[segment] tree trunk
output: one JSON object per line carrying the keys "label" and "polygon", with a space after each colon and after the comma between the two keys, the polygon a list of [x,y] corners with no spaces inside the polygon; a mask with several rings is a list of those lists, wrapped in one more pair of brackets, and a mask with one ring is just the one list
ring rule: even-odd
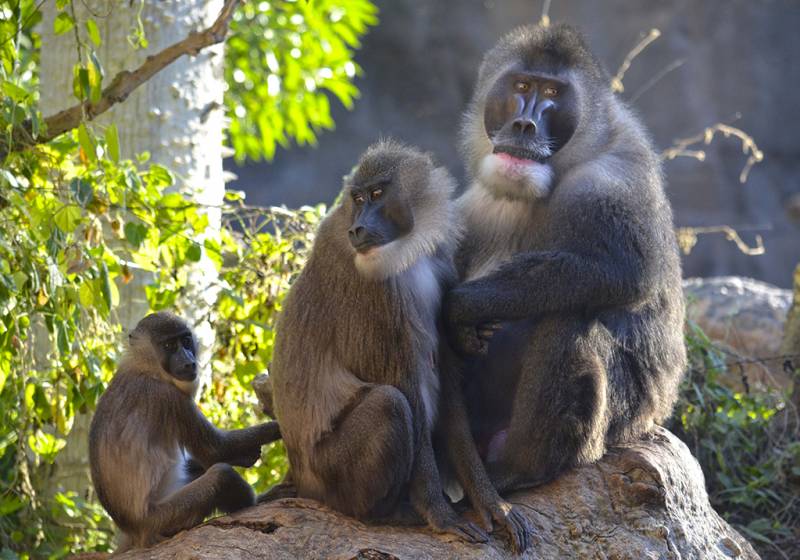
{"label": "tree trunk", "polygon": [[[224,74],[222,44],[202,50],[197,56],[180,58],[131,94],[129,98],[96,120],[101,125],[115,123],[119,132],[121,156],[130,159],[145,151],[150,153],[152,162],[164,165],[175,173],[178,189],[188,193],[198,203],[208,205],[211,235],[220,226],[220,207],[224,194],[222,151]],[[99,26],[102,42],[95,50],[107,76],[103,86],[120,70],[136,68],[146,57],[213,23],[223,4],[223,0],[183,0],[179,2],[121,2],[117,0],[86,0],[73,2],[78,22],[74,29],[62,35],[54,35],[53,23],[57,13],[55,2],[46,2],[43,6],[41,65],[41,107],[43,115],[49,116],[78,102],[72,95],[73,66],[79,61],[75,32],[79,32],[84,43],[89,43],[84,22],[91,16]],[[192,291],[182,302],[181,311],[194,326],[201,346],[201,364],[208,364],[214,337],[208,310],[216,298],[214,286],[217,275],[213,265],[205,256],[192,272]],[[88,461],[86,449],[89,419],[78,415],[64,450],[58,457],[55,478],[50,484],[54,490],[59,487],[82,492],[88,487]],[[129,331],[148,310],[143,287],[152,279],[141,271],[135,271],[134,282],[120,287],[120,305],[114,312],[124,332]],[[149,47],[136,50],[129,44],[128,37],[137,25],[140,16]],[[202,378],[208,380],[210,369],[205,365]]]}
{"label": "tree trunk", "polygon": [[[689,559],[759,558],[752,546],[710,507],[701,469],[685,445],[665,429],[660,428],[640,441],[610,450],[598,464],[573,470],[546,486],[513,495],[511,499],[529,519],[536,532],[534,544],[523,558],[640,559]],[[287,499],[246,509],[234,515],[216,518],[198,527],[182,533],[152,549],[127,552],[118,558],[155,560],[176,558],[211,559],[384,559],[490,559],[515,558],[502,535],[494,535],[485,545],[467,544],[422,528],[365,525],[309,500]]]}

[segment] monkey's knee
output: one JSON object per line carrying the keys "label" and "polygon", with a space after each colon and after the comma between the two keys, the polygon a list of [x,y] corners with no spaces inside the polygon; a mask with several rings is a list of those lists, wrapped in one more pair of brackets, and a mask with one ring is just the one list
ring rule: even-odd
{"label": "monkey's knee", "polygon": [[216,463],[210,467],[204,476],[211,476],[216,479],[214,485],[216,492],[212,506],[217,508],[226,513],[231,513],[240,509],[251,506],[255,504],[255,494],[252,488],[235,470],[232,466],[226,463]]}
{"label": "monkey's knee", "polygon": [[320,448],[319,472],[325,483],[327,503],[336,509],[355,517],[370,517],[392,507],[409,478],[413,464],[413,426],[410,406],[403,393],[391,386],[380,385],[372,388],[359,404],[344,418],[334,432]]}

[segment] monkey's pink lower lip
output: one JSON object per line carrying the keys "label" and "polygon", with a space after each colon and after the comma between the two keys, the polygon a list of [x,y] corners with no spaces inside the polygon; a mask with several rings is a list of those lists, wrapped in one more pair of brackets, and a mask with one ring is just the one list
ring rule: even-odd
{"label": "monkey's pink lower lip", "polygon": [[507,153],[501,153],[495,153],[494,155],[506,163],[516,165],[537,165],[540,163],[532,159],[519,158],[511,155]]}

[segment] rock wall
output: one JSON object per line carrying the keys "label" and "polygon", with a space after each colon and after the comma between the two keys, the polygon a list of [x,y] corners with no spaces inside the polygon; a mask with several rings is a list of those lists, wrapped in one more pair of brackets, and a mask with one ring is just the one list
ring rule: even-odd
{"label": "rock wall", "polygon": [[[708,147],[705,163],[680,158],[665,165],[677,226],[730,225],[739,228],[745,241],[752,244],[755,233],[763,236],[767,254],[755,257],[743,255],[721,235],[705,235],[684,262],[687,276],[744,275],[789,288],[794,265],[800,261],[800,222],[789,217],[800,190],[800,148],[796,123],[800,122],[800,67],[794,59],[800,48],[800,3],[793,0],[756,1],[732,0],[604,1],[560,0],[551,4],[550,19],[582,27],[592,47],[613,73],[643,33],[656,26],[663,34],[629,67],[623,95],[643,117],[660,149],[670,146],[674,139],[690,136],[719,121],[733,122],[753,135],[765,155],[765,161],[754,168],[746,185],[737,181],[745,161],[739,141],[721,138]],[[457,153],[457,135],[462,112],[471,94],[481,56],[502,34],[522,23],[539,21],[542,0],[378,0],[381,22],[366,38],[357,58],[366,75],[358,81],[362,96],[351,113],[332,102],[337,130],[323,134],[317,147],[279,150],[274,161],[232,169],[241,178],[230,186],[245,190],[251,203],[297,205],[333,200],[341,185],[341,179],[367,145],[382,135],[392,135],[430,150],[463,181],[464,171]],[[682,64],[647,90],[648,82],[673,63]]]}

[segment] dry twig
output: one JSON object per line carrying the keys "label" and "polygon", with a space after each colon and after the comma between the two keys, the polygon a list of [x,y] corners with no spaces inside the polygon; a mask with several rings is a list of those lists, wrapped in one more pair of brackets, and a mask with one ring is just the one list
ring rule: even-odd
{"label": "dry twig", "polygon": [[658,38],[661,34],[660,30],[653,28],[641,40],[626,56],[616,74],[612,79],[611,83],[612,91],[616,93],[622,93],[625,89],[622,81],[633,60],[650,44]]}
{"label": "dry twig", "polygon": [[751,256],[760,255],[765,253],[762,236],[755,234],[756,247],[749,247],[741,238],[736,230],[726,225],[719,226],[698,227],[689,227],[677,228],[676,234],[678,239],[678,243],[680,248],[684,254],[689,254],[697,242],[699,234],[720,233],[725,234],[726,239],[736,244],[737,248],[746,255]]}
{"label": "dry twig", "polygon": [[701,133],[687,138],[676,140],[673,146],[663,151],[661,157],[665,160],[671,160],[677,157],[691,157],[701,161],[705,160],[706,152],[702,149],[690,149],[690,147],[701,142],[705,145],[709,145],[717,132],[727,137],[736,137],[741,141],[743,153],[748,156],[747,162],[740,173],[739,179],[742,184],[746,182],[750,171],[755,164],[763,160],[763,153],[758,147],[752,137],[741,129],[722,123],[718,123],[704,129]]}

